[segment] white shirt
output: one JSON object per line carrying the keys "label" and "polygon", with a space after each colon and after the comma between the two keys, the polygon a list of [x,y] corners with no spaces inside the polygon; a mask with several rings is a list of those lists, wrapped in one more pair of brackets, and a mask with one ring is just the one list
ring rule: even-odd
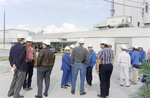
{"label": "white shirt", "polygon": [[124,51],[122,52],[118,55],[118,59],[117,60],[119,66],[122,62],[123,63],[128,64],[129,69],[131,65],[130,62],[130,55]]}

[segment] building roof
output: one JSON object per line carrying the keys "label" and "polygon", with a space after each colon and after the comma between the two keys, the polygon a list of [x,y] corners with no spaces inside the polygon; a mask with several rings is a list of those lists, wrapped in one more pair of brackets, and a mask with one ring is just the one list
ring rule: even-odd
{"label": "building roof", "polygon": [[[5,29],[5,32],[6,31],[15,30],[20,31],[24,31],[29,32],[29,30],[25,30],[19,29]],[[4,31],[4,30],[0,30],[0,31]]]}
{"label": "building roof", "polygon": [[134,28],[130,27],[132,28],[117,28],[105,30],[97,30],[81,31],[75,32],[59,33],[43,34],[39,34],[31,36],[34,38],[32,39],[77,39],[82,37],[85,38],[118,38],[116,37],[122,38],[126,38],[135,37],[133,38],[140,37],[150,37],[150,28]]}
{"label": "building roof", "polygon": [[96,30],[86,31],[74,32],[61,37],[62,38],[81,38],[79,37],[88,38],[105,38],[103,37],[107,38],[111,38],[124,37],[150,37],[150,28],[114,28],[116,29],[101,30]]}

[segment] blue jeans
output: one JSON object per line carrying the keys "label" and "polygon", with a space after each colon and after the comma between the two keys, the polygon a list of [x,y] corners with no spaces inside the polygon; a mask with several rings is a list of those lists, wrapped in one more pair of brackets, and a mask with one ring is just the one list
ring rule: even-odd
{"label": "blue jeans", "polygon": [[80,82],[81,80],[80,85],[80,93],[84,93],[84,84],[86,72],[86,65],[79,62],[75,62],[73,65],[72,70],[72,87],[71,91],[75,91],[76,83],[78,72],[80,69]]}

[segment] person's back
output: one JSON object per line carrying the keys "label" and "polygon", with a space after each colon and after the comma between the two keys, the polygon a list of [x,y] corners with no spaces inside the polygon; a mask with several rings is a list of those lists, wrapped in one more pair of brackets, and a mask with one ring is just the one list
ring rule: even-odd
{"label": "person's back", "polygon": [[40,66],[47,67],[50,68],[48,67],[53,67],[55,60],[55,56],[53,52],[48,48],[44,48],[46,49],[42,49],[39,54],[38,59],[37,65]]}
{"label": "person's back", "polygon": [[122,52],[117,56],[120,58],[120,62],[123,63],[124,63],[124,62],[129,64],[130,63],[129,60],[130,62],[129,58],[130,60],[130,55],[124,51]]}
{"label": "person's back", "polygon": [[18,68],[17,69],[17,70],[26,71],[27,69],[27,67],[23,65],[26,65],[26,60],[25,62],[26,58],[26,52],[24,51],[26,48],[24,45],[19,42],[17,43],[13,46],[12,46],[9,59],[10,63],[14,62]]}
{"label": "person's back", "polygon": [[73,50],[71,58],[72,63],[77,62],[82,62],[84,60],[86,65],[88,65],[89,61],[89,54],[87,50],[87,49],[82,46],[77,46],[79,47],[75,47]]}
{"label": "person's back", "polygon": [[139,65],[140,54],[136,51],[138,50],[134,50],[132,53],[131,58],[131,64],[134,65]]}
{"label": "person's back", "polygon": [[24,41],[24,36],[21,34],[20,33],[17,37],[17,39],[18,43],[17,43],[12,47],[10,51],[9,60],[10,64],[14,71],[13,79],[12,80],[9,91],[8,92],[8,97],[14,96],[14,98],[21,98],[25,97],[19,94],[21,93],[19,93],[23,84],[23,83],[25,79],[27,69],[26,60],[26,47],[23,45]]}
{"label": "person's back", "polygon": [[79,47],[74,48],[71,56],[71,60],[72,72],[72,86],[71,93],[74,94],[75,94],[76,78],[77,80],[78,71],[80,71],[80,82],[81,80],[80,85],[80,95],[84,95],[87,93],[85,92],[84,91],[84,84],[86,72],[86,66],[88,65],[89,61],[89,54],[88,50],[83,47],[84,45],[84,40],[82,37],[79,41]]}

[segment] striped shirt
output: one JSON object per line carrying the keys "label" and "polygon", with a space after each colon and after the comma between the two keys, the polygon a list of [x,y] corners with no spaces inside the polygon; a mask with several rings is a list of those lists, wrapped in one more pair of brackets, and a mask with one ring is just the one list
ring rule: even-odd
{"label": "striped shirt", "polygon": [[106,47],[107,48],[104,48],[98,52],[97,59],[101,60],[100,61],[100,64],[111,64],[112,63],[112,59],[115,57],[114,52],[113,50]]}

